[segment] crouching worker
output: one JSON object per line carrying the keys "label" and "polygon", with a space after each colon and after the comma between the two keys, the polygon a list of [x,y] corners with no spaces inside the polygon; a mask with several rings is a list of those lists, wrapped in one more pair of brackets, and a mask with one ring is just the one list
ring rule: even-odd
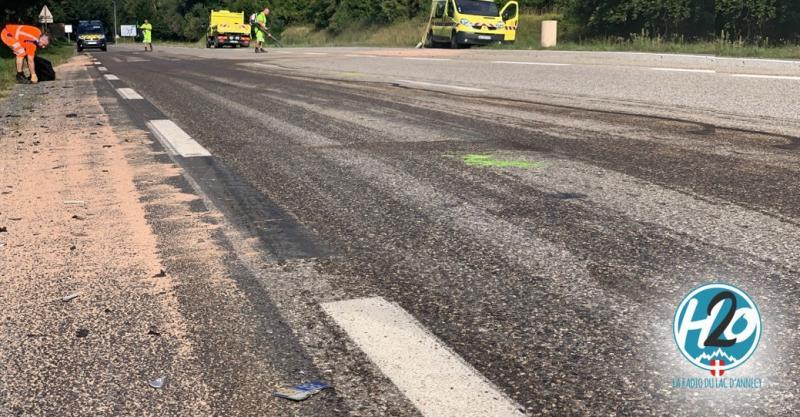
{"label": "crouching worker", "polygon": [[[7,24],[0,34],[3,43],[13,50],[16,60],[16,79],[18,83],[38,83],[38,78],[36,74],[34,60],[36,51],[38,47],[45,48],[49,43],[49,38],[41,32],[38,28],[28,25]],[[30,80],[26,78],[23,72],[23,61],[27,58]]]}

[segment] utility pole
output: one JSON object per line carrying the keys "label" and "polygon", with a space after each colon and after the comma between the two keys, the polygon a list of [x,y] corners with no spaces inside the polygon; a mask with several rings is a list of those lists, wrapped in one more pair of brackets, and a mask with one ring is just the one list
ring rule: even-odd
{"label": "utility pole", "polygon": [[114,41],[115,45],[118,39],[117,18],[117,14],[116,1],[112,0],[113,7],[114,23]]}

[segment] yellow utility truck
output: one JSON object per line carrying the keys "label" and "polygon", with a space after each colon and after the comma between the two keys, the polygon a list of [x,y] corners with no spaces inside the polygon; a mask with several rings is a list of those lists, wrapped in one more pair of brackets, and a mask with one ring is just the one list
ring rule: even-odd
{"label": "yellow utility truck", "polygon": [[473,45],[483,45],[503,43],[513,43],[516,38],[516,33],[519,20],[519,5],[517,1],[508,1],[502,8],[498,7],[494,0],[433,0],[428,28],[424,43],[425,47],[434,47],[448,45],[453,48],[469,47]]}
{"label": "yellow utility truck", "polygon": [[251,38],[251,26],[244,21],[244,12],[232,12],[225,10],[211,10],[209,28],[207,34],[206,47],[209,48],[213,47],[218,48],[228,45],[235,47],[249,47]]}

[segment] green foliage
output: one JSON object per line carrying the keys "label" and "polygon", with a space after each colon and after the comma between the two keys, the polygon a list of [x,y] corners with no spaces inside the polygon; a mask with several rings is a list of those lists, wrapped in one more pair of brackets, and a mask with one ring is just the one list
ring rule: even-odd
{"label": "green foliage", "polygon": [[780,42],[796,42],[800,37],[800,3],[796,0],[662,0],[658,1],[644,0],[558,0],[557,4],[571,20],[582,26],[586,36],[620,36],[626,38],[643,34],[653,37],[703,39],[708,39],[719,36],[731,40],[747,42],[761,42],[767,39]]}

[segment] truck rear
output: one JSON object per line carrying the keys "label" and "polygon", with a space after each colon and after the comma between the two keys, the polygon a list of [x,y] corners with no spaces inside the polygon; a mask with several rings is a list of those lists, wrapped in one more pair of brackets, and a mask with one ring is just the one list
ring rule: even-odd
{"label": "truck rear", "polygon": [[245,22],[244,12],[232,12],[225,10],[212,10],[211,12],[206,44],[207,48],[213,47],[218,48],[227,45],[235,47],[248,47],[251,39],[251,26]]}

